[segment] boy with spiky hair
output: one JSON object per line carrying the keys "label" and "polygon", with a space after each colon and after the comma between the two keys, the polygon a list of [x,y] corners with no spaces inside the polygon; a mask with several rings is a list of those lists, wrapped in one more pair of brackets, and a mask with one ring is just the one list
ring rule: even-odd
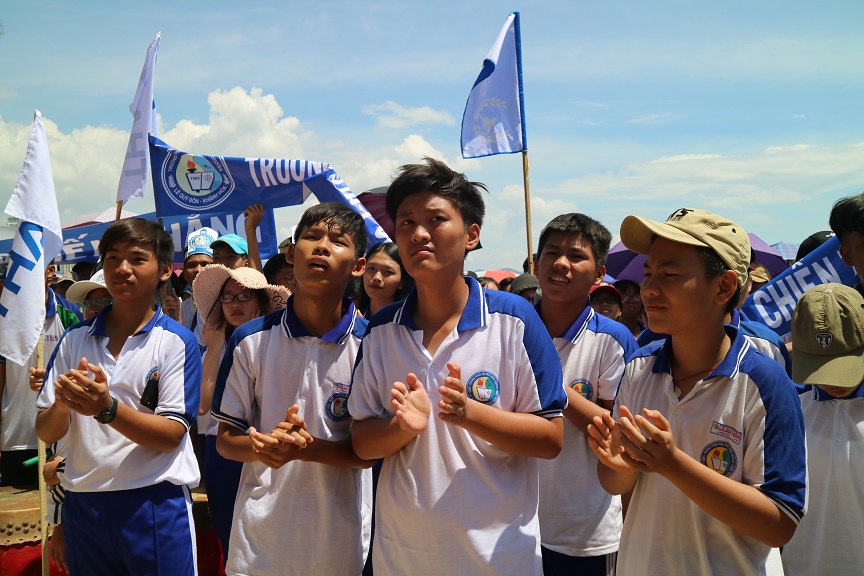
{"label": "boy with spiky hair", "polygon": [[355,420],[352,432],[353,445],[360,458],[384,460],[378,487],[373,564],[376,576],[411,574],[542,575],[537,514],[538,478],[536,458],[553,458],[560,452],[563,435],[561,411],[566,404],[559,363],[542,323],[526,300],[510,294],[482,289],[477,281],[463,275],[465,254],[477,246],[485,208],[478,185],[438,161],[427,158],[424,163],[403,166],[388,190],[386,203],[403,263],[417,285],[405,300],[378,311],[369,327],[354,374],[349,409]]}
{"label": "boy with spiky hair", "polygon": [[757,351],[738,329],[723,324],[725,316],[734,308],[747,279],[750,249],[747,233],[734,222],[703,210],[681,208],[662,223],[629,215],[621,225],[621,239],[631,251],[648,255],[641,295],[651,329],[669,336],[636,352],[626,366],[612,413],[592,418],[590,445],[600,459],[597,469],[601,485],[613,495],[634,491],[622,533],[617,566],[617,574],[763,574],[770,550],[789,541],[804,513],[807,476],[803,421],[797,395],[786,373],[777,363]]}
{"label": "boy with spiky hair", "polygon": [[854,267],[859,279],[855,287],[864,296],[864,289],[862,285],[864,281],[864,193],[856,195],[840,199],[833,205],[829,218],[829,225],[840,241],[840,254],[846,265]]}
{"label": "boy with spiky hair", "polygon": [[[369,549],[371,514],[371,463],[356,457],[349,440],[351,420],[346,406],[354,363],[366,324],[343,293],[350,280],[363,275],[367,235],[362,216],[340,203],[324,203],[308,208],[298,224],[295,239],[285,258],[294,265],[296,286],[286,308],[243,324],[235,331],[227,345],[217,378],[211,414],[220,422],[216,449],[225,457],[244,463],[237,495],[226,574],[280,575],[287,573],[355,576],[361,573]],[[290,524],[300,532],[283,529]]]}
{"label": "boy with spiky hair", "polygon": [[[614,567],[622,526],[621,497],[608,494],[599,483],[596,474],[597,461],[588,444],[587,429],[593,418],[611,409],[626,360],[636,349],[635,340],[623,324],[595,312],[589,304],[589,293],[602,282],[612,234],[601,223],[583,214],[572,213],[559,215],[547,224],[540,235],[536,271],[543,296],[536,309],[555,345],[562,368],[568,405],[565,409],[564,444],[561,456],[552,460],[540,461],[540,499],[539,516],[542,540],[543,570],[545,576],[581,574],[604,576]],[[563,497],[561,487],[565,485],[571,487]]]}
{"label": "boy with spiky hair", "polygon": [[200,354],[193,334],[154,305],[156,294],[171,275],[174,250],[172,238],[158,223],[132,217],[110,225],[100,241],[105,283],[114,302],[95,317],[71,327],[61,339],[48,364],[45,381],[37,401],[36,432],[47,445],[67,436],[68,445],[62,482],[66,492],[61,519],[65,528],[67,564],[71,573],[100,575],[170,573],[181,575],[195,575],[195,542],[189,489],[199,483],[199,473],[188,431],[198,409],[201,372]]}

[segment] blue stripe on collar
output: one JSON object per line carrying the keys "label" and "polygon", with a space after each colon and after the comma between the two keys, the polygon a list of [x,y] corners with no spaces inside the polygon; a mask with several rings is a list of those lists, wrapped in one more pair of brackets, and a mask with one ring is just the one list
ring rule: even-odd
{"label": "blue stripe on collar", "polygon": [[[461,332],[482,327],[487,324],[488,306],[485,295],[485,291],[474,278],[465,275],[464,280],[469,288],[469,296],[457,326],[457,332]],[[394,317],[394,322],[400,325],[414,330],[418,329],[414,321],[414,316],[418,303],[417,291],[415,286],[409,293],[399,310]]]}
{"label": "blue stripe on collar", "polygon": [[[343,307],[347,306],[347,309],[335,327],[319,338],[323,340],[338,344],[342,344],[352,332],[357,318],[357,313],[353,303],[349,298],[343,298]],[[282,324],[285,335],[292,338],[307,337],[315,337],[302,324],[294,313],[294,295],[292,294],[289,298],[284,311]]]}

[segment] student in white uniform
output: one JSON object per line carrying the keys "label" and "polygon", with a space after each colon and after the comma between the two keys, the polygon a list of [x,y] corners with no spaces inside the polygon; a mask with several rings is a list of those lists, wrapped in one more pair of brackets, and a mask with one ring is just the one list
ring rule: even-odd
{"label": "student in white uniform", "polygon": [[800,396],[806,429],[810,487],[807,513],[791,541],[783,549],[782,559],[786,576],[811,576],[861,573],[864,562],[864,548],[861,544],[861,536],[864,532],[864,486],[862,479],[864,456],[864,346],[864,298],[853,288],[829,282],[809,290],[798,302],[792,319],[793,357],[793,377],[795,382],[813,387]]}
{"label": "student in white uniform", "polygon": [[224,358],[227,343],[236,328],[251,320],[284,308],[290,292],[283,287],[269,285],[261,272],[247,267],[242,267],[232,270],[216,263],[207,267],[198,275],[194,288],[194,296],[206,321],[202,321],[204,342],[207,349],[202,359],[202,380],[199,422],[204,418],[209,424],[201,432],[206,434],[206,457],[202,466],[211,519],[217,532],[225,561],[229,555],[229,543],[235,502],[242,470],[242,463],[224,458],[216,450],[218,422],[209,417],[219,366]]}
{"label": "student in white uniform", "polygon": [[630,250],[648,255],[641,295],[651,328],[670,336],[636,352],[627,364],[611,416],[595,417],[589,429],[592,448],[601,460],[597,475],[609,493],[633,492],[620,543],[617,574],[765,574],[770,548],[782,546],[791,538],[804,512],[806,496],[806,462],[803,421],[797,394],[786,373],[777,363],[758,351],[740,331],[724,324],[724,318],[736,304],[747,279],[750,245],[745,231],[734,222],[702,210],[681,208],[662,223],[628,215],[621,227],[621,240]]}
{"label": "student in white uniform", "polygon": [[536,271],[543,297],[536,308],[554,342],[563,370],[563,380],[568,398],[562,453],[556,459],[539,461],[540,481],[540,505],[539,510],[544,576],[581,574],[604,576],[613,572],[622,526],[621,497],[608,494],[599,483],[596,473],[597,459],[588,445],[587,428],[593,417],[611,409],[626,360],[636,349],[636,343],[626,326],[597,312],[589,304],[589,293],[602,283],[612,234],[601,223],[583,214],[572,213],[557,216],[540,233]]}
{"label": "student in white uniform", "polygon": [[195,545],[189,489],[200,482],[188,430],[198,408],[201,369],[200,354],[193,335],[154,305],[155,294],[170,277],[174,248],[170,235],[157,223],[132,217],[110,225],[100,241],[100,255],[104,262],[105,283],[115,303],[94,318],[74,326],[64,334],[49,362],[45,382],[38,399],[37,434],[48,445],[68,434],[63,485],[66,495],[62,511],[68,567],[72,574],[100,575],[169,573],[180,575],[195,575]]}
{"label": "student in white uniform", "polygon": [[[0,432],[0,484],[8,486],[34,485],[38,483],[38,470],[36,466],[22,467],[23,462],[37,456],[37,438],[34,426],[37,412],[35,406],[35,394],[29,383],[30,377],[36,370],[36,351],[34,350],[26,364],[21,366],[0,356]],[[79,308],[49,288],[55,273],[55,265],[52,261],[45,270],[45,317],[42,329],[45,358],[49,358],[65,330],[82,319]],[[39,374],[40,378],[44,376],[44,368]]]}
{"label": "student in white uniform", "polygon": [[404,302],[392,304],[376,314],[365,337],[353,379],[349,409],[355,420],[351,436],[358,455],[366,459],[384,458],[378,486],[373,565],[376,576],[413,574],[542,575],[538,519],[538,478],[536,458],[555,458],[563,442],[562,410],[566,404],[560,363],[542,322],[527,301],[515,295],[482,289],[475,279],[463,276],[464,256],[477,246],[485,208],[479,186],[440,162],[427,158],[424,164],[403,166],[387,191],[387,213],[396,224],[395,239],[406,268],[417,284]]}
{"label": "student in white uniform", "polygon": [[361,573],[368,550],[371,527],[371,462],[356,457],[350,442],[351,421],[346,405],[351,383],[351,374],[366,323],[343,295],[349,280],[362,276],[367,235],[362,217],[344,204],[324,203],[309,208],[298,223],[296,240],[286,256],[294,265],[296,288],[285,309],[251,321],[237,328],[229,341],[217,379],[211,414],[219,421],[217,448],[224,457],[244,462],[235,506],[226,574],[282,575],[286,573],[355,576]]}

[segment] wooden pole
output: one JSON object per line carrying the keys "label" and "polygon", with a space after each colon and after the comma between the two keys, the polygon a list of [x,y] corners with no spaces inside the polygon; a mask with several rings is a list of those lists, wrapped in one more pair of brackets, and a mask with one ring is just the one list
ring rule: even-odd
{"label": "wooden pole", "polygon": [[116,207],[115,222],[119,221],[121,219],[121,215],[122,211],[123,201],[118,201]]}
{"label": "wooden pole", "polygon": [[[50,568],[50,563],[48,551],[48,522],[46,521],[47,511],[47,487],[43,473],[46,460],[46,445],[40,438],[38,441],[38,473],[41,526],[41,558],[42,576],[49,576]],[[40,333],[36,348],[36,368],[41,370],[44,366],[44,348],[43,335]]]}
{"label": "wooden pole", "polygon": [[532,244],[531,212],[530,205],[529,172],[528,153],[526,149],[522,151],[523,178],[525,201],[526,227],[527,233],[528,265],[528,273],[534,274],[534,258]]}

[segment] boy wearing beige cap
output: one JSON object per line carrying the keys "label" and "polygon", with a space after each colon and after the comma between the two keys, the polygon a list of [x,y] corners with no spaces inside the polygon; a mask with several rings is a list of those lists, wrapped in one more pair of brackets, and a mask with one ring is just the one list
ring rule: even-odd
{"label": "boy wearing beige cap", "polygon": [[828,283],[809,290],[798,302],[792,319],[793,351],[793,380],[813,387],[800,397],[807,434],[810,493],[807,516],[802,520],[793,538],[784,548],[782,558],[786,576],[859,573],[864,565],[864,548],[859,544],[864,529],[864,486],[861,482],[864,458],[864,367],[864,298],[854,289],[840,284]]}
{"label": "boy wearing beige cap", "polygon": [[589,428],[592,448],[599,457],[598,476],[603,487],[613,495],[634,491],[620,542],[617,574],[765,574],[770,547],[780,547],[790,539],[804,512],[806,493],[806,461],[803,423],[798,398],[788,377],[776,362],[756,351],[740,331],[724,324],[724,316],[734,308],[747,279],[750,245],[745,231],[732,221],[702,210],[681,208],[661,223],[629,215],[621,225],[621,240],[630,250],[648,255],[641,293],[651,330],[670,335],[638,351],[627,364],[612,413],[597,417]]}

